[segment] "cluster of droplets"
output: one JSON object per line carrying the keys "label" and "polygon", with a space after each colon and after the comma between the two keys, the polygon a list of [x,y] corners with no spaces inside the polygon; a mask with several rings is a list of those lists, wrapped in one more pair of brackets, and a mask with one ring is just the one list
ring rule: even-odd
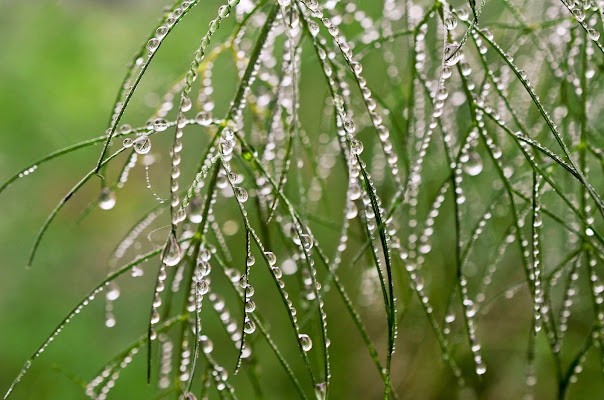
{"label": "cluster of droplets", "polygon": [[[604,313],[603,309],[604,305],[604,281],[597,275],[595,268],[597,264],[597,259],[593,257],[593,253],[589,253],[588,262],[588,267],[592,300],[594,304],[594,311],[596,319],[596,325],[594,329],[593,338],[598,341],[600,348],[604,347]],[[601,353],[601,357],[604,357]]]}
{"label": "cluster of droplets", "polygon": [[[372,124],[376,131],[391,173],[398,186],[402,185],[402,180],[399,175],[398,156],[390,139],[390,131],[384,124],[383,117],[377,110],[377,103],[373,97],[371,90],[367,85],[367,81],[362,75],[363,68],[361,63],[354,60],[351,47],[333,20],[324,16],[323,12],[320,8],[306,2],[307,7],[312,11],[312,15],[321,21],[337,45],[349,68],[353,74],[357,85],[361,93]],[[353,134],[356,129],[352,120],[344,120],[344,127],[349,134]],[[309,29],[314,36],[318,36],[318,31],[314,31]],[[320,42],[324,45],[324,40],[320,37]],[[355,150],[351,144],[353,155]],[[320,57],[324,58],[321,52],[319,52]],[[362,144],[358,141],[354,143]]]}
{"label": "cluster of droplets", "polygon": [[32,165],[34,166],[29,167],[18,174],[18,177],[21,178],[28,175],[32,173],[37,169],[37,165]]}
{"label": "cluster of droplets", "polygon": [[160,267],[157,277],[151,309],[149,339],[153,341],[157,338],[157,334],[154,328],[160,321],[160,316],[159,309],[162,304],[162,300],[161,295],[165,288],[165,281],[167,277],[166,268],[163,263]]}
{"label": "cluster of droplets", "polygon": [[[227,307],[223,297],[214,293],[210,293],[209,298],[213,308],[218,315],[220,320],[224,327],[237,351],[240,351],[242,340],[242,335],[241,331],[238,327],[237,321],[233,317]],[[254,332],[256,328],[255,324],[250,318],[244,322],[243,329],[247,335]],[[249,344],[245,343],[241,354],[241,358],[248,358],[251,356],[252,350]],[[236,273],[230,275],[230,279],[238,278],[240,274]],[[245,306],[249,309],[253,306],[253,302]]]}
{"label": "cluster of droplets", "polygon": [[134,347],[124,356],[118,360],[106,366],[101,373],[86,385],[85,392],[86,396],[92,399],[103,400],[107,399],[109,391],[114,387],[116,382],[120,375],[121,371],[127,367],[132,362],[133,358],[139,351],[139,347]]}
{"label": "cluster of droplets", "polygon": [[590,39],[596,43],[601,46],[598,41],[600,37],[600,32],[592,26],[596,23],[597,19],[595,18],[585,21],[588,13],[592,7],[592,2],[588,0],[586,1],[573,1],[563,0],[562,2],[568,9],[572,14],[574,18],[581,26],[586,32]]}
{"label": "cluster of droplets", "polygon": [[172,342],[168,336],[162,333],[159,337],[161,344],[161,352],[160,373],[158,383],[159,389],[165,389],[169,387],[171,382],[171,377],[173,358],[173,352],[174,346]]}
{"label": "cluster of droplets", "polygon": [[120,295],[120,291],[119,287],[115,282],[111,282],[108,289],[105,294],[106,301],[105,306],[105,324],[108,328],[112,328],[116,325],[116,321],[115,317],[113,313],[113,302],[118,299]]}

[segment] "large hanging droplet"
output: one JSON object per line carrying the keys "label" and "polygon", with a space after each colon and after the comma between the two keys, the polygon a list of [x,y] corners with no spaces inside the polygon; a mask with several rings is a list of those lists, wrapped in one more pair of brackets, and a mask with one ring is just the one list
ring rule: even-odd
{"label": "large hanging droplet", "polygon": [[317,400],[325,400],[327,397],[327,386],[325,382],[323,382],[315,385],[315,392]]}
{"label": "large hanging droplet", "polygon": [[146,136],[142,136],[134,141],[134,150],[139,154],[143,155],[149,153],[151,148],[151,143],[150,139]]}
{"label": "large hanging droplet", "polygon": [[109,210],[113,208],[115,206],[116,202],[116,198],[114,192],[112,191],[108,188],[104,188],[101,192],[98,202],[100,208],[104,210]]}
{"label": "large hanging droplet", "polygon": [[312,347],[312,342],[310,338],[307,334],[299,334],[299,340],[303,350],[306,352],[310,351]]}
{"label": "large hanging droplet", "polygon": [[182,251],[174,233],[175,232],[171,232],[164,248],[161,254],[161,259],[163,263],[167,266],[174,266],[178,264],[182,258]]}

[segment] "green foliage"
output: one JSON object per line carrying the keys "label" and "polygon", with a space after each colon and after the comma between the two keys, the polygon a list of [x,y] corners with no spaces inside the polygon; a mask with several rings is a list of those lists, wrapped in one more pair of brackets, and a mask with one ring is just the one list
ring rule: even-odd
{"label": "green foliage", "polygon": [[[179,0],[169,7],[131,61],[117,95],[105,134],[50,153],[5,180],[0,192],[65,155],[96,147],[100,156],[52,210],[36,236],[26,265],[36,267],[59,216],[85,188],[100,184],[100,191],[78,219],[82,224],[96,214],[115,212],[130,187],[136,187],[133,224],[123,216],[109,223],[108,237],[122,234],[106,262],[106,277],[83,297],[28,359],[4,397],[19,394],[19,383],[42,354],[93,301],[104,298],[105,329],[120,330],[119,304],[127,288],[141,281],[144,305],[131,308],[134,315],[145,314],[145,326],[91,377],[71,373],[68,366],[56,367],[91,399],[111,398],[129,367],[143,373],[129,379],[135,398],[151,395],[160,398],[465,398],[574,397],[604,392],[604,308],[603,165],[599,115],[604,105],[599,96],[604,12],[593,1],[444,1],[230,0],[214,11],[207,30],[192,23],[203,2]],[[180,60],[174,40],[190,42],[190,35],[177,35],[182,26],[204,36],[182,66],[185,72],[170,82],[171,72],[152,70],[165,57]],[[84,238],[93,243],[99,231]]]}

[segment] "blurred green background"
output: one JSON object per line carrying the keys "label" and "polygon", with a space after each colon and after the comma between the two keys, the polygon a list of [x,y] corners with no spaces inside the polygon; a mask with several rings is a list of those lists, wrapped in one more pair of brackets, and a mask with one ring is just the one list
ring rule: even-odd
{"label": "blurred green background", "polygon": [[[114,98],[128,63],[160,16],[164,1],[0,0],[0,181],[44,154],[79,141],[103,134]],[[155,203],[152,195],[144,189],[144,175],[140,167],[134,172],[131,184],[119,194],[118,205],[109,212],[93,211],[81,224],[75,221],[98,193],[99,181],[93,180],[69,202],[50,229],[30,270],[24,267],[35,233],[56,203],[97,160],[100,148],[93,147],[54,161],[10,187],[0,199],[0,393],[6,390],[26,359],[78,300],[105,276],[105,260],[124,231]],[[416,302],[404,317],[394,368],[399,396],[405,399],[445,399],[454,398],[517,399],[522,395],[525,367],[528,315],[519,309],[530,306],[526,294],[517,303],[499,306],[479,323],[479,332],[485,332],[483,346],[489,371],[476,396],[471,390],[457,392],[453,378],[441,360],[437,344]],[[128,277],[123,281],[121,298],[116,303],[117,327],[105,328],[102,301],[96,301],[77,318],[37,361],[14,394],[14,399],[83,399],[83,390],[56,370],[55,366],[89,381],[107,361],[146,330],[153,272],[134,282]],[[327,304],[332,339],[333,399],[381,399],[383,385],[339,299],[332,293]],[[143,84],[141,92],[165,88],[185,69],[209,20],[222,1],[208,0],[199,5],[163,46]],[[144,383],[144,356],[139,354],[132,366],[125,370],[109,397],[117,399],[151,399],[156,390]],[[267,398],[295,398],[295,392],[264,344],[257,351],[266,353],[261,367]],[[576,399],[603,398],[604,384],[596,356],[592,354],[578,384],[570,392]],[[363,317],[380,351],[384,353],[383,309],[376,307],[363,308]],[[327,91],[319,74],[306,78],[302,97],[309,105],[302,113],[313,116],[320,104],[312,100]],[[215,71],[214,82],[224,82],[224,93],[217,92],[217,103],[230,99],[234,85],[231,68]],[[537,398],[553,398],[556,389],[547,378],[553,367],[543,360]],[[434,279],[431,296],[440,314],[448,298],[447,284]],[[432,255],[434,264],[451,274],[450,244],[441,244],[441,252]],[[270,311],[273,335],[280,339],[286,331],[279,326],[278,313]],[[362,1],[369,13],[381,10],[382,2]],[[579,345],[586,328],[579,323],[578,330],[569,333]],[[472,364],[465,350],[459,361],[468,373]],[[223,360],[230,371],[236,354],[230,350]],[[141,103],[153,103],[154,98],[138,99],[132,115],[143,108]],[[354,297],[359,290],[354,277],[346,277]],[[291,345],[284,353],[295,360],[297,355]],[[253,398],[252,393],[243,391],[239,398]],[[226,341],[215,346],[219,349],[231,345]],[[217,330],[215,317],[208,327]],[[546,344],[539,341],[540,350],[546,352]],[[235,381],[246,382],[243,372]],[[370,62],[382,63],[376,55]],[[271,298],[263,301],[270,308]]]}

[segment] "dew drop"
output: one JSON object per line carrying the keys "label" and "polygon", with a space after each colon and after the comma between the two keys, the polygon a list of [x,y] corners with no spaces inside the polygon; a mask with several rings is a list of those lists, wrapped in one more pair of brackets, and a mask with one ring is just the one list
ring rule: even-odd
{"label": "dew drop", "polygon": [[464,170],[467,174],[471,176],[475,176],[479,175],[482,171],[483,169],[483,165],[482,160],[478,154],[474,153],[472,153],[469,158],[468,163],[467,161],[464,165]]}
{"label": "dew drop", "polygon": [[600,37],[600,32],[595,29],[591,28],[587,30],[587,32],[590,38],[594,41],[598,41]]}
{"label": "dew drop", "polygon": [[299,334],[299,336],[298,337],[303,350],[306,352],[310,351],[312,347],[312,342],[310,338],[307,334]]}
{"label": "dew drop", "polygon": [[574,16],[577,21],[581,22],[585,20],[586,15],[585,11],[581,8],[576,8],[572,10]]}
{"label": "dew drop", "polygon": [[348,220],[349,219],[353,219],[356,218],[358,214],[358,210],[356,206],[353,202],[351,202],[348,204],[346,216]]}
{"label": "dew drop", "polygon": [[157,37],[163,38],[168,32],[168,28],[164,26],[161,26],[157,28],[156,33]]}
{"label": "dew drop", "polygon": [[247,201],[248,199],[248,192],[244,189],[240,187],[235,187],[235,194],[239,202],[243,203]]}
{"label": "dew drop", "polygon": [[111,286],[111,290],[108,291],[105,296],[106,296],[107,300],[112,301],[114,301],[118,299],[120,295],[120,291],[118,286],[114,284]]}
{"label": "dew drop", "polygon": [[168,126],[168,122],[165,119],[161,118],[157,118],[153,123],[154,130],[158,132],[164,131],[166,130]]}
{"label": "dew drop", "polygon": [[457,19],[452,15],[451,15],[445,19],[445,25],[448,31],[449,30],[454,30],[457,26]]}
{"label": "dew drop", "polygon": [[188,214],[187,213],[189,220],[193,223],[200,223],[202,220],[202,206],[200,201],[196,199],[194,199],[190,204],[190,208]]}
{"label": "dew drop", "polygon": [[253,300],[246,300],[244,308],[245,308],[245,312],[248,313],[254,312],[256,308],[256,306]]}
{"label": "dew drop", "polygon": [[317,400],[325,400],[327,395],[327,386],[325,382],[323,382],[315,385],[315,392]]}
{"label": "dew drop", "polygon": [[114,192],[107,188],[103,188],[101,192],[98,202],[100,208],[104,210],[109,210],[113,208],[115,206],[116,202],[116,198]]}
{"label": "dew drop", "polygon": [[351,150],[354,155],[360,155],[363,151],[364,148],[363,143],[356,139],[352,139],[354,140],[351,140]]}
{"label": "dew drop", "polygon": [[269,251],[270,252],[265,252],[264,254],[268,262],[271,267],[275,265],[277,261],[277,259],[274,253]]}
{"label": "dew drop", "polygon": [[254,256],[250,255],[249,255],[246,260],[246,265],[249,267],[254,265],[255,264],[255,260]]}
{"label": "dew drop", "polygon": [[157,324],[160,320],[160,315],[158,311],[153,309],[150,321],[151,324],[153,325]]}
{"label": "dew drop", "polygon": [[256,327],[254,322],[250,320],[246,320],[244,324],[244,332],[247,334],[251,334],[255,332]]}
{"label": "dew drop", "polygon": [[163,263],[167,266],[174,266],[178,264],[182,258],[182,251],[174,233],[175,232],[171,232],[161,254],[161,259]]}
{"label": "dew drop", "polygon": [[308,24],[308,28],[312,36],[314,36],[318,35],[320,28],[318,24],[314,21],[309,21]]}
{"label": "dew drop", "polygon": [[212,116],[211,113],[204,111],[200,112],[196,115],[196,122],[203,126],[207,126],[211,124],[212,120]]}
{"label": "dew drop", "polygon": [[189,97],[185,96],[184,95],[181,99],[181,107],[180,107],[182,112],[186,112],[192,109],[192,103]]}
{"label": "dew drop", "polygon": [[134,149],[137,153],[142,155],[147,154],[150,152],[151,147],[151,143],[150,139],[146,136],[142,136],[134,141]]}
{"label": "dew drop", "polygon": [[447,43],[445,46],[444,56],[445,58],[445,66],[453,66],[457,64],[461,58],[462,54],[461,50],[458,51],[459,44],[455,43]]}
{"label": "dew drop", "polygon": [[310,235],[306,234],[301,234],[303,235],[300,235],[301,242],[303,246],[306,250],[308,250],[312,249],[314,243],[313,239]]}
{"label": "dew drop", "polygon": [[126,134],[132,132],[132,128],[129,124],[125,124],[120,127],[120,132],[124,134]]}
{"label": "dew drop", "polygon": [[159,47],[160,41],[158,38],[153,38],[149,40],[146,46],[149,51],[152,52],[153,52]]}

